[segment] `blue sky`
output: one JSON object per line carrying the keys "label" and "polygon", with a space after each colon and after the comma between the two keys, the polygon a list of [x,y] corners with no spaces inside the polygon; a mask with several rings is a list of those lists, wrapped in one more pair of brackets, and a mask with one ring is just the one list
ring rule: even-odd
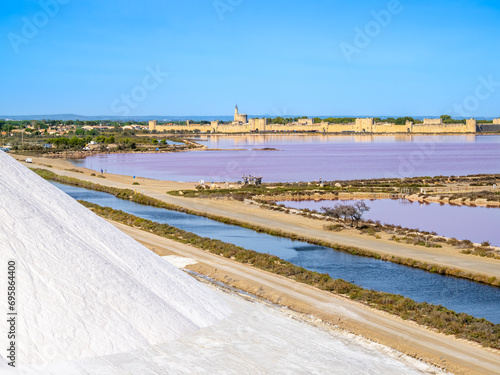
{"label": "blue sky", "polygon": [[0,115],[15,115],[70,113],[89,115],[230,115],[237,102],[242,112],[254,115],[411,115],[500,116],[500,23],[500,1],[423,1],[409,0],[371,1],[319,0],[313,1],[273,0],[180,0],[176,1],[54,0],[31,1],[17,0],[4,3],[0,18],[0,75]]}

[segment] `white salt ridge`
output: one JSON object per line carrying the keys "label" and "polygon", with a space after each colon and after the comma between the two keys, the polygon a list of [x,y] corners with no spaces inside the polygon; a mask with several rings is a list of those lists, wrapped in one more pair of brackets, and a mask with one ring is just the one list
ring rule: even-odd
{"label": "white salt ridge", "polygon": [[[225,302],[208,289],[123,233],[26,168],[4,153],[0,151],[0,275],[5,275],[8,259],[14,259],[17,263],[18,289],[17,354],[18,362],[33,364],[64,361],[112,354],[163,343],[209,326],[230,315],[231,311]],[[0,277],[0,312],[7,312],[6,277]],[[6,358],[7,337],[3,334],[0,339],[0,355]],[[0,332],[6,332],[8,327],[5,319],[0,319]]]}
{"label": "white salt ridge", "polygon": [[228,302],[234,312],[223,324],[211,326],[177,340],[139,350],[102,357],[97,357],[63,363],[50,364],[33,369],[29,366],[19,368],[21,374],[40,375],[114,375],[125,374],[129,375],[162,374],[224,374],[229,375],[252,374],[317,374],[327,374],[344,375],[363,374],[396,375],[441,374],[442,372],[432,366],[357,336],[337,330],[316,327],[303,320],[302,316],[282,308],[278,308],[242,298],[222,290],[216,292]]}
{"label": "white salt ridge", "polygon": [[166,256],[162,256],[162,258],[166,260],[171,264],[178,268],[182,269],[189,265],[193,265],[198,263],[197,261],[190,258],[173,255],[168,255]]}

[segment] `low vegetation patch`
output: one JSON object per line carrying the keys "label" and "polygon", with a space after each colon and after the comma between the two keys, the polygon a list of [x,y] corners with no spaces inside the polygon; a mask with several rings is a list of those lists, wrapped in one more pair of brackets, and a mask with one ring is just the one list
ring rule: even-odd
{"label": "low vegetation patch", "polygon": [[81,173],[83,174],[84,172],[75,168],[70,168],[72,169],[66,169],[64,170],[69,171],[77,173]]}
{"label": "low vegetation patch", "polygon": [[[411,320],[425,326],[433,328],[443,333],[477,342],[484,346],[500,349],[500,325],[492,323],[484,319],[479,319],[464,313],[457,313],[444,307],[427,303],[419,303],[403,296],[388,293],[365,289],[341,279],[333,279],[329,275],[308,270],[283,260],[273,255],[261,253],[218,240],[202,237],[166,224],[162,224],[148,220],[120,211],[86,202],[79,202],[102,217],[153,233],[183,243],[188,244],[224,257],[293,279],[298,282],[304,283],[336,294],[340,294],[378,309],[397,315],[406,320]],[[430,270],[435,273],[440,270]]]}
{"label": "low vegetation patch", "polygon": [[221,222],[225,224],[234,225],[253,230],[260,233],[264,233],[279,237],[283,237],[308,243],[321,246],[328,247],[354,255],[370,257],[428,271],[432,269],[437,269],[439,273],[444,275],[467,279],[477,282],[487,284],[494,286],[500,286],[500,280],[485,275],[468,273],[458,269],[443,267],[422,262],[409,258],[402,258],[389,255],[383,255],[367,250],[362,249],[355,247],[332,243],[327,241],[309,238],[292,233],[284,232],[278,229],[270,229],[228,218],[188,209],[183,207],[167,203],[143,194],[137,193],[130,189],[123,189],[101,185],[87,181],[83,181],[75,178],[58,175],[50,171],[43,169],[32,169],[43,178],[71,185],[112,194],[118,198],[132,201],[136,203],[177,211],[204,217]]}
{"label": "low vegetation patch", "polygon": [[[477,246],[469,240],[459,240],[455,238],[447,238],[440,236],[435,232],[424,231],[417,229],[406,228],[398,225],[386,224],[381,224],[381,221],[365,220],[361,219],[363,212],[354,205],[347,205],[340,203],[333,207],[322,207],[323,213],[313,210],[307,209],[294,210],[295,214],[309,218],[323,220],[331,220],[337,223],[324,225],[324,230],[331,231],[340,231],[347,228],[347,224],[351,221],[351,227],[356,223],[355,229],[364,234],[370,235],[378,239],[382,238],[378,233],[382,232],[391,235],[390,240],[400,243],[410,244],[416,246],[422,246],[434,248],[442,248],[442,243],[446,243],[458,249],[464,250],[460,253],[492,258],[500,259],[500,254],[498,250],[490,247],[490,241],[484,241],[481,246]],[[261,202],[261,208],[266,209],[290,213],[290,209],[282,204],[266,202]]]}
{"label": "low vegetation patch", "polygon": [[[500,202],[500,192],[496,191],[481,191],[479,192],[456,193],[446,196],[442,196],[449,198],[450,201],[455,200],[460,200],[464,201],[466,200],[475,201],[480,199],[485,200],[488,202]],[[474,186],[473,184],[470,185]]]}
{"label": "low vegetation patch", "polygon": [[482,246],[478,247],[475,247],[460,251],[462,252],[460,253],[466,254],[470,254],[479,256],[484,257],[492,258],[496,259],[500,259],[500,257],[495,251],[495,250],[490,247]]}
{"label": "low vegetation patch", "polygon": [[[260,186],[245,186],[234,189],[212,189],[208,186],[200,186],[198,190],[171,191],[167,194],[178,196],[204,198],[218,198],[222,197],[241,200],[246,199],[257,199],[258,195],[269,197],[286,194],[301,195],[306,200],[308,195],[319,195],[343,192],[359,192],[380,193],[399,194],[404,189],[405,193],[418,194],[421,188],[447,187],[451,184],[467,184],[473,186],[490,186],[500,183],[500,175],[471,175],[469,176],[446,176],[402,178],[391,178],[356,180],[340,180],[316,182],[274,183],[266,183]],[[500,193],[483,191],[481,192],[468,193],[453,195],[457,198],[461,197],[475,199],[486,199],[497,202],[500,198]]]}

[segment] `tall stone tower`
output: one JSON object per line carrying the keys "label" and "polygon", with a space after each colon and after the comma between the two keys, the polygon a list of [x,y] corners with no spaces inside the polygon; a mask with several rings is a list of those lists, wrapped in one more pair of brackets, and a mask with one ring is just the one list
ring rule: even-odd
{"label": "tall stone tower", "polygon": [[149,131],[153,131],[157,129],[157,120],[150,120],[149,123]]}
{"label": "tall stone tower", "polygon": [[466,120],[466,132],[472,133],[476,133],[477,131],[477,120],[472,118],[468,120]]}
{"label": "tall stone tower", "polygon": [[234,122],[237,123],[246,124],[247,122],[247,115],[245,114],[240,114],[238,108],[237,104],[235,108]]}

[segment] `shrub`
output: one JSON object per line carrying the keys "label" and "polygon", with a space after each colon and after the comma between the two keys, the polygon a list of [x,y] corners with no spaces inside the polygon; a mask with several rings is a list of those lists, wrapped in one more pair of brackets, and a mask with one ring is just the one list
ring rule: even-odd
{"label": "shrub", "polygon": [[339,224],[329,224],[324,226],[324,229],[328,231],[336,231],[334,232],[342,231],[344,229],[343,225]]}

